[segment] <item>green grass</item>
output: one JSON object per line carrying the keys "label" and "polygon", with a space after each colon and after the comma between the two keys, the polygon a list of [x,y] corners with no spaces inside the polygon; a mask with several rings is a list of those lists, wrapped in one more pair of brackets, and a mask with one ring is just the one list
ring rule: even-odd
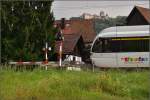
{"label": "green grass", "polygon": [[149,84],[149,72],[148,70],[138,71],[139,72],[133,71],[114,70],[104,71],[98,71],[94,73],[90,71],[83,71],[79,72],[60,70],[51,69],[47,71],[45,70],[36,69],[32,71],[16,71],[9,69],[3,69],[1,70],[0,71],[0,100],[149,100],[149,93],[150,89]]}

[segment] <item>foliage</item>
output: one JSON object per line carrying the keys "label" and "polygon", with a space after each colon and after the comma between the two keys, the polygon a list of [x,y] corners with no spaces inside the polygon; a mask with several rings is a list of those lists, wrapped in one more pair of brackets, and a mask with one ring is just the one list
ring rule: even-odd
{"label": "foliage", "polygon": [[97,34],[102,30],[109,27],[116,26],[121,26],[126,25],[126,16],[118,16],[115,18],[101,19],[95,19],[94,21],[95,25],[93,26],[95,26],[95,30]]}
{"label": "foliage", "polygon": [[94,73],[90,71],[83,71],[79,72],[60,70],[49,69],[49,71],[36,69],[32,71],[27,71],[25,70],[21,71],[17,71],[17,72],[10,69],[9,70],[3,69],[4,70],[0,70],[0,81],[1,79],[0,86],[0,96],[2,100],[148,100],[150,91],[149,90],[149,71],[145,70],[139,71],[140,72],[133,71],[129,71],[129,72],[121,70],[98,71]]}
{"label": "foliage", "polygon": [[53,47],[54,36],[53,34],[55,30],[53,27],[53,20],[54,22],[53,13],[49,11],[51,11],[51,8],[52,0],[50,1],[1,1],[1,22],[2,30],[1,28],[2,40],[2,62],[6,62],[10,60],[21,60],[25,61],[30,60],[42,60],[43,58],[42,53],[43,53],[42,49],[44,46],[44,44],[46,41],[52,44]]}

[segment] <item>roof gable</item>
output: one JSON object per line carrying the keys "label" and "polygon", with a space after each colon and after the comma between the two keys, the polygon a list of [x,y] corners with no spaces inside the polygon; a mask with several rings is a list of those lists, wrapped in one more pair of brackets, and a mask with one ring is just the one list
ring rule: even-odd
{"label": "roof gable", "polygon": [[[63,54],[68,54],[73,53],[74,49],[76,46],[79,40],[82,39],[81,33],[80,35],[74,34],[64,34],[63,37],[64,35],[63,48]],[[59,50],[60,41],[56,41],[55,46],[55,52],[57,52],[58,54]],[[84,45],[84,44],[83,43],[83,45]]]}
{"label": "roof gable", "polygon": [[138,12],[138,13],[142,15],[140,16],[144,16],[143,17],[147,23],[150,23],[150,9],[137,6],[135,6],[127,18],[127,21],[129,21],[132,16],[136,13]]}

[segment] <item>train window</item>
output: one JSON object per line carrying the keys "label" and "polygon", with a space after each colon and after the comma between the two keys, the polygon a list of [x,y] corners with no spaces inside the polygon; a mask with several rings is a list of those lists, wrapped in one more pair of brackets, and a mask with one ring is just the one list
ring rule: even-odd
{"label": "train window", "polygon": [[129,40],[127,41],[121,41],[121,46],[122,44],[121,51],[124,52],[144,52],[148,51],[149,47],[148,43],[149,45],[148,40]]}
{"label": "train window", "polygon": [[120,52],[121,44],[120,46],[120,41],[111,41],[111,51],[114,52]]}
{"label": "train window", "polygon": [[120,45],[121,47],[120,42],[121,41],[112,41],[112,39],[110,38],[106,38],[104,41],[103,52],[106,53],[116,52],[120,52],[120,47],[121,49]]}
{"label": "train window", "polygon": [[[115,50],[113,47],[113,52],[145,52],[149,50],[149,39],[147,38],[148,39],[144,38],[146,39],[142,38],[119,38],[121,39],[116,39],[116,41],[113,41],[112,40],[112,44],[114,43],[113,42],[117,42],[114,44],[116,48]],[[117,44],[118,42],[118,46]]]}
{"label": "train window", "polygon": [[95,41],[92,51],[98,53],[103,53],[118,52],[145,52],[149,51],[149,38],[147,39],[142,38],[138,38],[132,37],[134,38],[100,38]]}
{"label": "train window", "polygon": [[106,38],[100,38],[96,40],[93,46],[93,47],[92,51],[98,53],[103,53],[108,52],[106,53],[112,52],[111,47],[111,43],[110,39]]}
{"label": "train window", "polygon": [[108,52],[112,52],[111,47],[111,40],[108,38],[107,38],[103,40],[103,49],[102,47],[103,52],[110,53]]}
{"label": "train window", "polygon": [[100,38],[98,38],[95,42],[93,46],[92,51],[93,52],[99,53],[102,52],[102,44],[103,40]]}

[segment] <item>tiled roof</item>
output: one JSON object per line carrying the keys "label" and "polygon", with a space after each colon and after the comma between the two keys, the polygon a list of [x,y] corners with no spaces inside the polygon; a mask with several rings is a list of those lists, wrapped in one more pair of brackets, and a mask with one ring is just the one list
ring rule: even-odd
{"label": "tiled roof", "polygon": [[86,43],[93,42],[94,38],[95,38],[96,34],[94,30],[94,25],[93,20],[71,20],[70,24],[72,24],[70,26],[73,32],[73,33],[77,33],[82,34],[83,38],[83,41]]}
{"label": "tiled roof", "polygon": [[[73,34],[65,34],[63,35],[64,37],[63,46],[62,51],[63,49],[63,54],[72,54],[76,45],[77,45],[78,40],[81,38],[81,35]],[[58,41],[56,41],[55,46],[55,52],[58,53],[59,51],[60,42]]]}
{"label": "tiled roof", "polygon": [[[65,21],[68,26],[67,25],[63,31],[63,34],[82,34],[83,39],[84,43],[91,43],[95,37],[96,35],[95,31],[94,30],[94,25],[93,20],[89,20],[79,19],[73,19],[71,20],[67,20]],[[55,23],[60,24],[60,20],[56,20],[58,21],[55,21]]]}
{"label": "tiled roof", "polygon": [[140,12],[147,21],[148,22],[150,23],[150,9],[137,6],[136,7]]}

